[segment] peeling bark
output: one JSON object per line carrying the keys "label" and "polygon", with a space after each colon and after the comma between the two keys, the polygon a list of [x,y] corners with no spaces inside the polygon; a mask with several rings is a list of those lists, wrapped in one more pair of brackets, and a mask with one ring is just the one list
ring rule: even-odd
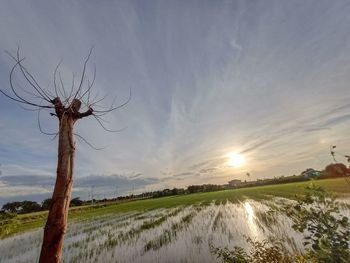
{"label": "peeling bark", "polygon": [[75,144],[73,134],[74,124],[76,120],[90,115],[93,113],[91,108],[87,112],[79,113],[80,106],[81,104],[79,100],[74,100],[68,109],[63,108],[59,98],[56,98],[54,103],[56,112],[59,119],[58,161],[56,181],[46,225],[44,231],[44,237],[40,256],[39,263],[57,263],[61,262],[61,257],[65,231],[66,233],[68,218],[68,211],[71,197],[73,182],[74,161],[75,151]]}
{"label": "peeling bark", "polygon": [[67,114],[60,119],[59,132],[58,153],[57,176],[47,221],[44,231],[44,238],[41,251],[40,259],[39,263],[57,262],[57,263],[61,261],[61,256],[64,237],[67,227],[68,211],[71,195],[73,180],[74,159],[75,149],[73,139],[73,130],[74,120]]}

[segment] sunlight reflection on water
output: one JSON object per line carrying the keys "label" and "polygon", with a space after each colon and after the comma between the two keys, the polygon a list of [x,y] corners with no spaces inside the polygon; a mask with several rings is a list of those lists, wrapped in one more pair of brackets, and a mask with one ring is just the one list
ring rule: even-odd
{"label": "sunlight reflection on water", "polygon": [[249,227],[250,230],[252,235],[250,236],[255,237],[259,236],[258,227],[255,221],[256,217],[255,216],[254,210],[250,203],[247,201],[243,204],[245,211],[247,220]]}

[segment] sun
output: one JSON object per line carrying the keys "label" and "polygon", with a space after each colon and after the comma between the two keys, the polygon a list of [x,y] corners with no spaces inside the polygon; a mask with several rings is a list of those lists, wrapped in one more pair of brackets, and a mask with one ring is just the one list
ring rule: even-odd
{"label": "sun", "polygon": [[245,161],[245,159],[243,155],[239,153],[235,152],[232,152],[228,154],[228,165],[232,167],[240,167],[244,165]]}

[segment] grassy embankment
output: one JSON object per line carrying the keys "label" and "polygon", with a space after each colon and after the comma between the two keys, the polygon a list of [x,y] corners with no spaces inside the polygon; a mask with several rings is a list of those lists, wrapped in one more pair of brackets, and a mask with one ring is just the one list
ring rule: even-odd
{"label": "grassy embankment", "polygon": [[[107,214],[134,211],[143,211],[161,208],[168,208],[183,205],[185,206],[200,202],[211,202],[215,200],[219,201],[224,200],[228,200],[235,202],[248,198],[259,200],[268,198],[271,196],[276,196],[288,198],[292,198],[297,194],[303,194],[305,191],[305,187],[312,182],[303,182],[282,184],[236,189],[212,192],[183,195],[166,197],[154,199],[139,200],[120,203],[113,203],[102,205],[75,207],[70,210],[69,215],[70,222],[85,220]],[[22,215],[18,215],[12,223],[7,236],[44,226],[48,212],[38,212]],[[315,185],[322,186],[327,190],[335,193],[338,195],[345,195],[350,196],[350,187],[347,183],[344,178],[336,179],[318,180],[312,181]]]}

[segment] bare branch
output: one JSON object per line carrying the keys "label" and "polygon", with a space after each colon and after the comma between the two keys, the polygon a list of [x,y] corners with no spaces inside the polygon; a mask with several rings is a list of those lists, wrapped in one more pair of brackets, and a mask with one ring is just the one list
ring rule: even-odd
{"label": "bare branch", "polygon": [[104,96],[100,99],[90,104],[89,106],[94,106],[98,104],[100,102],[101,102],[106,99],[107,95]]}
{"label": "bare branch", "polygon": [[58,135],[60,133],[56,133],[58,134],[54,135],[52,139],[51,140],[51,141],[55,140],[55,139]]}
{"label": "bare branch", "polygon": [[[50,110],[52,109],[42,108],[35,108],[31,109],[26,107],[21,104],[18,104],[19,107],[24,110],[29,111],[33,111],[31,112],[42,110]],[[51,112],[50,114],[52,114]]]}
{"label": "bare branch", "polygon": [[17,84],[17,85],[19,88],[20,89],[25,93],[29,95],[33,98],[42,100],[42,98],[36,94],[35,94],[24,89],[21,85]]}
{"label": "bare branch", "polygon": [[[41,92],[38,92],[40,91],[36,89],[37,92],[41,95],[41,99],[43,99],[48,102],[50,101],[51,97],[49,96],[49,92],[40,87],[39,85],[31,73],[20,63],[19,65],[23,75],[24,75],[27,81],[28,81],[28,77],[25,75],[28,74],[29,78],[37,85],[38,89],[40,89]],[[35,88],[34,85],[33,87]]]}
{"label": "bare branch", "polygon": [[41,133],[47,135],[53,136],[57,136],[58,134],[58,132],[54,133],[51,133],[43,131],[42,127],[41,126],[40,117],[40,113],[41,109],[38,110],[37,120],[38,126]]}
{"label": "bare branch", "polygon": [[130,88],[129,92],[129,96],[127,100],[125,100],[127,101],[119,105],[114,107],[112,103],[111,107],[107,110],[103,111],[96,110],[95,112],[100,113],[106,113],[114,111],[123,107],[129,103],[132,97],[131,90]]}
{"label": "bare branch", "polygon": [[54,72],[54,88],[56,96],[57,97],[59,97],[58,92],[56,81],[56,77],[58,69],[59,69],[60,65],[62,62],[62,60],[60,60],[60,61],[56,66]]}
{"label": "bare branch", "polygon": [[44,106],[31,102],[30,102],[19,95],[16,91],[13,84],[13,75],[14,71],[19,64],[23,59],[21,60],[16,62],[16,63],[12,68],[10,74],[10,87],[14,95],[15,96],[12,96],[8,94],[1,89],[0,90],[1,93],[8,98],[14,101],[24,104],[36,107],[43,108],[53,108],[53,106]]}
{"label": "bare branch", "polygon": [[60,71],[59,73],[59,77],[61,86],[63,93],[62,95],[61,89],[59,89],[60,93],[63,98],[64,98],[68,97],[66,95],[66,93],[63,82]]}
{"label": "bare branch", "polygon": [[73,71],[72,74],[72,80],[71,89],[68,97],[66,97],[65,102],[65,104],[69,102],[72,96],[74,90],[75,80],[75,75]]}
{"label": "bare branch", "polygon": [[83,137],[80,135],[76,133],[73,134],[76,136],[84,142],[89,146],[95,150],[102,150],[106,148],[107,147],[99,148],[98,148],[94,146],[90,143]]}
{"label": "bare branch", "polygon": [[105,127],[101,121],[101,119],[100,121],[101,117],[97,116],[94,114],[92,114],[99,124],[105,131],[112,132],[120,132],[126,129],[127,128],[123,128],[118,130],[111,130]]}
{"label": "bare branch", "polygon": [[75,116],[76,119],[79,119],[90,116],[91,115],[93,115],[93,110],[90,106],[87,111],[81,113],[79,112],[76,113]]}
{"label": "bare branch", "polygon": [[85,61],[84,62],[83,70],[82,73],[80,83],[76,92],[74,96],[74,99],[77,98],[78,95],[81,91],[83,83],[85,76],[87,64],[89,60],[93,50],[93,46],[90,50],[90,51]]}
{"label": "bare branch", "polygon": [[79,98],[79,100],[83,100],[82,99],[86,94],[90,94],[90,91],[94,84],[96,77],[96,66],[94,63],[94,68],[93,79],[90,85],[89,80],[88,83],[88,88]]}
{"label": "bare branch", "polygon": [[30,85],[31,86],[36,90],[43,100],[50,102],[51,99],[46,93],[40,86],[35,79],[29,72],[21,63],[23,60],[24,59],[20,59],[19,51],[19,47],[18,46],[17,53],[17,57],[15,58],[12,56],[11,57],[15,59],[15,60],[15,61],[19,62],[18,64],[22,73],[22,74]]}

